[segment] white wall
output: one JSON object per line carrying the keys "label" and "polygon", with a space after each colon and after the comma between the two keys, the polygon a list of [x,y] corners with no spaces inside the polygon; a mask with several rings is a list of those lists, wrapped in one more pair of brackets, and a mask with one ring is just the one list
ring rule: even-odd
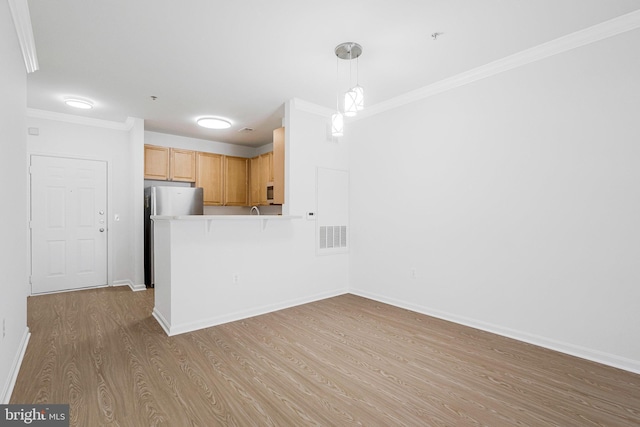
{"label": "white wall", "polygon": [[[133,252],[132,258],[129,266],[131,269],[126,277],[133,283],[133,289],[140,290],[146,289],[144,277],[144,205],[144,191],[143,186],[137,185],[132,187],[131,199],[129,209],[129,214],[133,220],[131,227],[131,244]],[[141,119],[131,119],[132,125],[129,134],[129,156],[132,164],[131,175],[132,182],[144,182],[144,121]]]}
{"label": "white wall", "polygon": [[316,171],[318,167],[343,170],[349,170],[348,144],[332,142],[328,136],[328,118],[331,114],[331,110],[325,111],[298,99],[291,99],[285,106],[285,138],[286,142],[285,147],[285,202],[284,211],[293,215],[300,215],[316,209]]}
{"label": "white wall", "polygon": [[524,66],[348,125],[345,141],[350,147],[352,246],[350,265],[350,287],[353,292],[635,371],[640,373],[640,195],[640,54],[640,30],[636,30]]}
{"label": "white wall", "polygon": [[204,152],[209,152],[226,155],[251,158],[261,153],[257,152],[261,147],[257,148],[242,146],[220,142],[199,139],[155,132],[145,131],[145,144],[193,150]]}
{"label": "white wall", "polygon": [[0,212],[0,369],[0,403],[8,403],[18,369],[19,360],[28,340],[28,332],[26,320],[26,298],[28,293],[27,272],[27,186],[25,177],[27,173],[26,152],[26,72],[10,11],[7,2],[0,2],[0,73],[0,149],[2,153],[0,157],[0,198],[2,205]]}
{"label": "white wall", "polygon": [[[135,252],[142,249],[142,234],[143,215],[139,211],[143,203],[142,190],[131,184],[142,178],[141,172],[143,165],[134,163],[134,160],[141,161],[141,155],[136,153],[142,150],[142,144],[132,142],[142,137],[141,120],[133,119],[130,124],[98,121],[89,121],[85,124],[73,123],[74,118],[29,109],[28,126],[38,128],[39,132],[38,136],[28,135],[27,146],[29,154],[41,154],[108,161],[108,210],[109,250],[108,279],[110,285],[124,284],[134,286],[144,283],[142,258]],[[119,215],[120,221],[114,221],[115,215]]]}

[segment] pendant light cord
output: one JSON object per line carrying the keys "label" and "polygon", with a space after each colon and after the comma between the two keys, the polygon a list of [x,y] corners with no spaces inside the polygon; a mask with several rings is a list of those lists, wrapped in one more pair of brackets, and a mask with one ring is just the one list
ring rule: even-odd
{"label": "pendant light cord", "polygon": [[351,90],[352,78],[352,52],[353,46],[352,44],[349,48],[349,90]]}
{"label": "pendant light cord", "polygon": [[339,107],[339,59],[337,55],[336,56],[336,110],[338,113],[340,112]]}

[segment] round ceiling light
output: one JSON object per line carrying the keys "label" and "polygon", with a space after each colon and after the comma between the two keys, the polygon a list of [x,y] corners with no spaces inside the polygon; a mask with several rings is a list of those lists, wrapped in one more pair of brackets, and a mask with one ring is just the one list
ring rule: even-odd
{"label": "round ceiling light", "polygon": [[219,118],[211,117],[204,117],[197,120],[197,123],[199,126],[211,129],[226,129],[231,127],[231,123],[227,120]]}
{"label": "round ceiling light", "polygon": [[66,105],[76,108],[81,109],[92,109],[94,104],[89,101],[84,100],[75,98],[65,98],[65,100],[64,101]]}

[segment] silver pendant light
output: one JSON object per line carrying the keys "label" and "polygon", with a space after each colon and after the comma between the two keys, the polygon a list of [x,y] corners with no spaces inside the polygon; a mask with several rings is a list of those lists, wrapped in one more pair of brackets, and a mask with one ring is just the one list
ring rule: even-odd
{"label": "silver pendant light", "polygon": [[[358,78],[359,74],[358,61],[356,61],[356,86],[350,88],[344,95],[344,102],[343,106],[344,116],[348,117],[352,117],[356,115],[358,111],[363,109],[364,103],[363,88],[359,85]],[[338,59],[346,60],[350,61],[349,66],[349,86],[351,86],[352,71],[352,65],[351,61],[358,58],[362,53],[362,48],[359,44],[352,42],[346,42],[339,45],[335,48],[335,53]],[[337,112],[332,115],[332,136],[343,136],[344,118],[340,111],[338,104],[337,107]],[[339,95],[337,94],[337,105],[339,101]],[[338,66],[337,64],[337,81],[338,79]],[[339,93],[339,88],[336,92]]]}

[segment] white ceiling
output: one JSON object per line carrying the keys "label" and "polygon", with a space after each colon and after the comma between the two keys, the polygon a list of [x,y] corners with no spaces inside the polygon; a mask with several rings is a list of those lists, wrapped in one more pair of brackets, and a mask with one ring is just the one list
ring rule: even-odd
{"label": "white ceiling", "polygon": [[[28,77],[28,107],[123,122],[128,116],[145,119],[145,130],[258,147],[271,141],[271,131],[281,124],[283,102],[294,97],[333,109],[336,102],[336,68],[335,45],[351,40],[364,46],[359,63],[359,84],[365,88],[366,104],[373,105],[468,70],[640,8],[640,0],[394,0],[325,0],[321,2],[298,0],[182,0],[28,0],[40,69]],[[197,127],[195,118],[207,115],[222,116],[234,122],[231,130],[208,130]],[[90,111],[73,110],[62,103],[64,96],[78,96],[92,100],[96,106]],[[346,89],[349,63],[340,61],[341,86]],[[255,128],[254,132],[237,132],[243,127]],[[434,41],[430,34],[443,33]]]}

